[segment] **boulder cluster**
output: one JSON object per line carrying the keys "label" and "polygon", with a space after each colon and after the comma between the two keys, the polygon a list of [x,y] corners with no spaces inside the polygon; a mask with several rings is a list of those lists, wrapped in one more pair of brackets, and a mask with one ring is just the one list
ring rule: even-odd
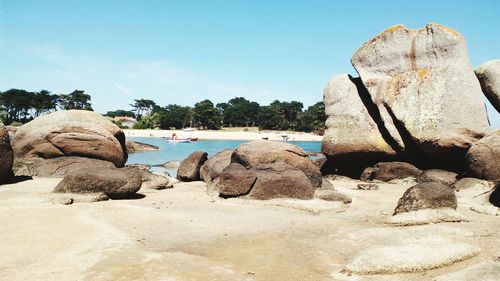
{"label": "boulder cluster", "polygon": [[484,136],[489,131],[489,125],[480,84],[469,62],[464,38],[457,32],[449,28],[436,24],[428,24],[423,28],[415,30],[409,29],[402,25],[393,26],[363,44],[353,55],[351,61],[360,77],[355,77],[345,74],[336,75],[328,83],[324,92],[324,101],[328,120],[322,150],[328,159],[329,170],[356,176],[366,167],[382,161],[403,161],[427,168],[439,168],[456,171],[463,171],[465,167],[464,158],[470,147]]}
{"label": "boulder cluster", "polygon": [[318,167],[309,158],[307,154],[302,148],[288,143],[258,140],[240,145],[237,149],[221,151],[207,160],[206,153],[199,151],[193,153],[182,161],[177,173],[177,179],[186,181],[202,179],[223,198],[242,197],[260,200],[279,198],[312,199],[316,189],[322,186],[322,176]]}
{"label": "boulder cluster", "polygon": [[[322,145],[322,151],[328,159],[321,171],[329,173],[338,173],[356,177],[371,177],[371,171],[361,174],[364,169],[379,162],[397,161],[410,163],[418,167],[427,169],[431,168],[447,170],[489,180],[499,179],[500,168],[499,147],[500,136],[497,132],[490,132],[489,123],[483,98],[483,91],[496,107],[500,90],[498,61],[484,64],[474,72],[467,55],[466,43],[462,35],[447,27],[431,23],[420,29],[409,29],[402,25],[393,26],[366,42],[352,55],[351,62],[360,77],[353,77],[347,74],[336,75],[328,83],[324,91],[324,101],[327,118],[325,135]],[[390,168],[398,173],[410,173],[402,163],[398,167]],[[375,167],[382,170],[389,167]]]}
{"label": "boulder cluster", "polygon": [[14,154],[14,171],[16,175],[35,176],[63,176],[68,172],[79,168],[91,166],[97,168],[123,167],[128,157],[125,145],[125,136],[122,130],[99,114],[91,111],[79,110],[70,110],[66,111],[57,111],[40,117],[20,127],[17,131],[12,142],[12,146]]}
{"label": "boulder cluster", "polygon": [[[124,132],[100,114],[91,111],[77,110],[62,110],[41,116],[17,129],[11,140],[7,128],[0,124],[0,183],[15,181],[15,177],[25,176],[54,177],[64,177],[53,192],[61,193],[92,195],[97,200],[127,198],[134,197],[137,191],[142,187],[157,189],[171,188],[175,180],[166,175],[149,172],[149,168],[138,166],[124,167],[128,157],[127,150],[134,152],[145,149],[150,150],[159,148],[146,144],[129,142],[126,147]],[[65,197],[67,202],[74,202],[72,197]]]}

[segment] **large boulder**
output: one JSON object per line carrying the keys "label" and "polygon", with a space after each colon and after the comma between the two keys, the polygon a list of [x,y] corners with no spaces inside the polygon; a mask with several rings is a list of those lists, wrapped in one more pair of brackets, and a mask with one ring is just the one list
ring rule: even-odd
{"label": "large boulder", "polygon": [[418,183],[429,182],[436,182],[452,187],[453,185],[457,180],[458,174],[453,172],[443,170],[435,169],[430,169],[424,171],[418,175],[416,179]]}
{"label": "large boulder", "polygon": [[114,164],[108,161],[74,156],[68,156],[64,157],[61,157],[49,159],[33,158],[24,159],[23,161],[14,162],[14,170],[17,175],[33,175],[47,177],[64,177],[69,172],[83,168],[115,168]]}
{"label": "large boulder", "polygon": [[266,200],[278,198],[309,199],[313,198],[315,189],[303,171],[296,168],[283,162],[275,162],[268,164],[261,164],[251,168],[247,168],[238,163],[232,163],[222,171],[216,186],[220,196],[224,198],[237,197],[242,197],[259,200]]}
{"label": "large boulder", "polygon": [[248,143],[242,144],[233,152],[231,162],[241,164],[247,168],[251,168],[263,164],[270,164],[278,162],[283,162],[302,171],[310,181],[313,187],[317,188],[321,186],[322,178],[320,170],[308,157],[305,151],[301,148],[295,145],[283,142],[278,142],[262,140],[257,140]]}
{"label": "large boulder", "polygon": [[[480,86],[468,59],[465,41],[458,32],[437,24],[428,24],[423,28],[415,30],[409,29],[402,25],[391,27],[363,44],[353,55],[351,61],[360,76],[362,83],[357,79],[339,75],[330,81],[325,90],[325,109],[328,116],[326,136],[322,149],[331,162],[337,162],[331,169],[348,168],[352,162],[367,166],[378,158],[387,161],[395,160],[409,162],[428,168],[444,168],[459,171],[463,170],[463,157],[471,145],[485,134],[489,126]],[[354,160],[349,160],[349,155],[355,155]],[[348,161],[342,161],[344,154]]]}
{"label": "large boulder", "polygon": [[260,200],[265,200],[277,198],[311,199],[314,197],[315,188],[303,171],[283,162],[277,162],[269,164],[261,164],[251,169],[257,174],[257,178],[252,188],[249,193],[249,198]]}
{"label": "large boulder", "polygon": [[13,153],[10,142],[9,134],[6,128],[0,123],[0,184],[8,181],[13,175],[12,169],[13,161]]}
{"label": "large boulder", "polygon": [[250,170],[246,168],[240,164],[236,163],[232,163],[221,171],[217,185],[217,189],[221,197],[237,197],[247,195],[253,187],[257,178],[256,170]]}
{"label": "large boulder", "polygon": [[219,177],[224,168],[226,168],[231,162],[231,156],[234,150],[224,150],[217,153],[208,159],[203,165],[200,170],[200,175],[202,180],[207,183],[210,183]]}
{"label": "large boulder", "polygon": [[62,181],[58,184],[54,190],[57,193],[102,193],[106,195],[110,198],[127,198],[132,196],[141,188],[142,180],[141,175],[137,170],[129,168],[124,168],[120,169],[116,168],[81,168],[83,169],[74,170],[66,174]]}
{"label": "large boulder", "polygon": [[315,190],[314,197],[322,200],[329,201],[340,201],[344,203],[344,204],[348,204],[352,202],[352,198],[349,196],[338,191],[330,189],[329,189],[320,188]]}
{"label": "large boulder", "polygon": [[[41,176],[48,176],[43,171],[46,161],[67,157],[77,157],[81,159],[95,159],[109,162],[118,167],[123,167],[127,159],[127,154],[125,146],[125,137],[122,130],[98,113],[82,110],[69,110],[67,111],[57,111],[40,117],[22,126],[18,129],[12,142],[14,154],[14,171],[16,175]],[[87,165],[82,163],[81,168]],[[73,158],[72,164],[77,158]]]}
{"label": "large boulder", "polygon": [[477,178],[494,181],[500,179],[500,129],[490,133],[480,140],[472,145],[472,146],[468,151],[465,157],[466,167],[466,173],[470,176]]}
{"label": "large boulder", "polygon": [[381,162],[372,167],[366,168],[362,175],[360,179],[364,181],[380,180],[381,181],[390,181],[396,179],[401,179],[409,177],[416,177],[422,172],[418,168],[408,163],[402,162]]}
{"label": "large boulder", "polygon": [[446,208],[457,209],[457,199],[453,190],[449,186],[434,182],[424,182],[426,183],[421,183],[409,188],[399,200],[394,212],[394,214],[413,211],[417,211],[423,209],[435,209]]}
{"label": "large boulder", "polygon": [[201,151],[195,151],[182,161],[177,171],[177,179],[184,181],[193,181],[200,180],[200,169],[207,159],[208,153]]}
{"label": "large boulder", "polygon": [[370,97],[364,88],[361,79],[352,77],[346,74],[340,74],[333,77],[328,83],[324,90],[324,96],[325,112],[327,116],[326,125],[327,128],[325,132],[322,144],[322,151],[332,162],[333,166],[339,169],[346,170],[351,169],[358,170],[363,167],[370,166],[376,163],[387,159],[396,155],[396,151],[391,146],[383,135],[384,128],[382,124],[378,124],[374,121],[380,119],[371,116],[378,113],[375,106],[371,105]]}
{"label": "large boulder", "polygon": [[499,113],[500,111],[500,60],[493,60],[482,64],[476,68],[475,73],[480,83],[483,92],[490,102]]}

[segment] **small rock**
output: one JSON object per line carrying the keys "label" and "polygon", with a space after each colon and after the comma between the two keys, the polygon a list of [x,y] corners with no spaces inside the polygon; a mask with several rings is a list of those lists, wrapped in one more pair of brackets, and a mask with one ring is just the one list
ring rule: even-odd
{"label": "small rock", "polygon": [[341,201],[345,204],[348,204],[352,202],[352,198],[347,195],[344,194],[334,190],[328,189],[324,189],[320,188],[322,189],[316,189],[314,196],[319,199],[327,201]]}
{"label": "small rock", "polygon": [[135,164],[129,164],[125,166],[129,168],[134,168],[142,170],[147,170],[148,172],[151,168],[151,165],[138,163],[133,163]]}
{"label": "small rock", "polygon": [[396,214],[404,212],[415,211],[423,209],[431,209],[446,208],[457,209],[457,199],[453,190],[449,187],[439,183],[433,182],[427,182],[418,184],[408,189],[399,200],[394,212]]}
{"label": "small rock", "polygon": [[408,163],[402,162],[380,162],[373,167],[369,167],[365,169],[360,178],[362,181],[366,181],[377,180],[388,182],[394,179],[401,179],[409,177],[414,177],[418,176],[421,172],[418,168]]}
{"label": "small rock", "polygon": [[491,188],[490,183],[487,181],[475,178],[462,178],[458,180],[452,185],[453,189],[458,192],[471,189],[483,190]]}
{"label": "small rock", "polygon": [[179,168],[181,162],[179,161],[169,161],[167,162],[162,165],[159,165],[167,169],[175,169]]}
{"label": "small rock", "polygon": [[379,190],[379,186],[376,184],[359,184],[357,185],[358,189],[363,190]]}
{"label": "small rock", "polygon": [[453,172],[446,171],[437,169],[430,169],[424,171],[419,175],[418,175],[416,179],[418,183],[429,182],[438,182],[445,185],[450,186],[450,187],[456,182],[458,174]]}
{"label": "small rock", "polygon": [[156,151],[160,150],[160,148],[156,146],[149,144],[140,142],[132,141],[127,141],[126,143],[126,147],[127,151],[129,154],[133,153],[151,151]]}

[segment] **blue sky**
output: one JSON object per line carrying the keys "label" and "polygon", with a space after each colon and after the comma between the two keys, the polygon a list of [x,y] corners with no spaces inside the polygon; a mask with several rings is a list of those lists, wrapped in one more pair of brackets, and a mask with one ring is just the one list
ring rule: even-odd
{"label": "blue sky", "polygon": [[[134,98],[150,98],[162,105],[173,103],[188,105],[207,98],[217,103],[240,95],[265,105],[273,100],[300,100],[307,106],[322,100],[322,91],[329,78],[338,73],[356,74],[350,63],[350,56],[361,44],[388,27],[400,23],[412,28],[422,27],[428,22],[436,22],[456,29],[466,37],[471,62],[474,67],[485,61],[500,58],[500,16],[500,1],[367,1],[272,1],[189,1],[96,1],[58,1],[0,0],[0,90],[19,88],[30,90],[48,89],[55,93],[68,93],[75,89],[82,89],[91,94],[94,108],[101,113],[114,109],[127,109]],[[500,116],[488,105],[492,125],[500,128]]]}

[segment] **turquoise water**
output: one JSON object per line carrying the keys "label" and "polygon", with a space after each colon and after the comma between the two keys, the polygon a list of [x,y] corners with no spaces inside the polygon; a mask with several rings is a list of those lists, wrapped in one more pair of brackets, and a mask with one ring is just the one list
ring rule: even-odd
{"label": "turquoise water", "polygon": [[[126,139],[154,145],[160,147],[161,150],[157,151],[145,152],[130,154],[127,164],[131,164],[138,163],[152,165],[162,164],[169,161],[181,161],[194,151],[199,150],[207,152],[211,156],[220,151],[227,149],[233,149],[248,141],[230,140],[204,140],[188,143],[169,143],[161,138],[150,138],[130,137]],[[321,142],[307,142],[291,141],[290,143],[302,147],[307,152],[320,152]],[[168,172],[172,174],[172,170]]]}

